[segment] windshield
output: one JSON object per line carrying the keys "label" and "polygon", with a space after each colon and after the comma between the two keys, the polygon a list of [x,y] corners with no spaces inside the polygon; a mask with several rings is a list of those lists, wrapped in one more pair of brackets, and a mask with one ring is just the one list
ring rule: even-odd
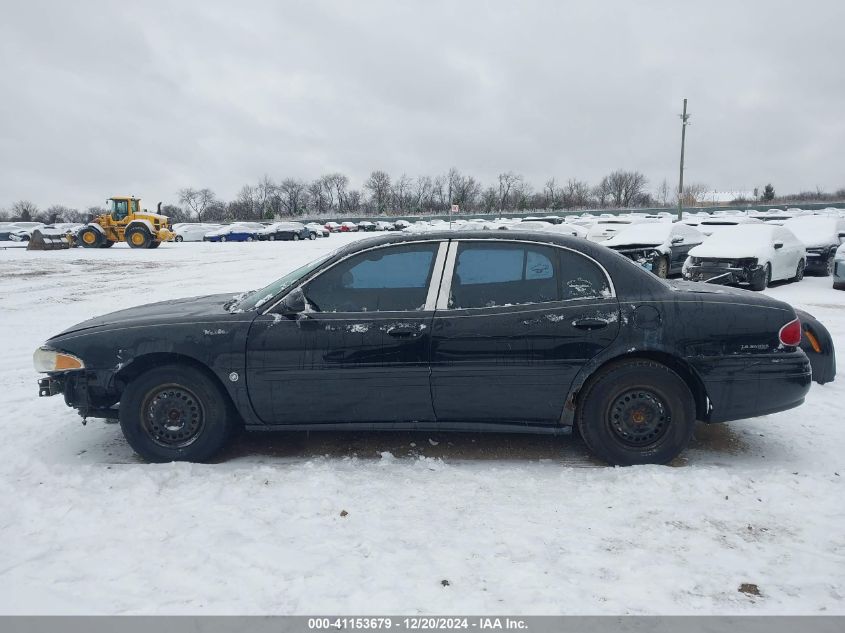
{"label": "windshield", "polygon": [[281,292],[315,269],[325,261],[335,254],[332,252],[298,268],[259,290],[250,292],[236,299],[231,303],[226,308],[231,312],[240,312],[259,308]]}

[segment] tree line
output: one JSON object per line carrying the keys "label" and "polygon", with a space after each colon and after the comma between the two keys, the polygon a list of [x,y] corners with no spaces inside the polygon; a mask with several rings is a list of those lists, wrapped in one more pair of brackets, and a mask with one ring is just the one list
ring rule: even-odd
{"label": "tree line", "polygon": [[[499,212],[568,211],[615,208],[676,207],[678,200],[677,189],[664,180],[653,190],[649,190],[647,177],[639,171],[615,170],[595,184],[573,178],[563,181],[551,177],[540,187],[535,187],[521,175],[512,171],[500,173],[492,183],[484,184],[473,176],[453,168],[441,175],[411,177],[406,174],[394,177],[382,170],[372,171],[360,189],[352,187],[350,179],[342,173],[330,173],[313,180],[283,178],[277,181],[266,175],[256,183],[244,185],[232,201],[220,200],[211,188],[186,187],[177,191],[174,203],[162,205],[162,210],[173,222],[200,221],[262,220],[277,218],[433,215],[446,213],[456,204],[461,213],[488,214]],[[30,201],[19,200],[6,209],[0,208],[0,220],[55,222],[84,222],[106,210],[96,206],[81,210],[55,204],[42,210]],[[770,183],[752,200],[737,199],[733,203],[845,200],[845,188],[829,194],[820,190],[777,197]],[[700,206],[710,188],[700,183],[690,183],[685,188],[681,199],[684,206]]]}

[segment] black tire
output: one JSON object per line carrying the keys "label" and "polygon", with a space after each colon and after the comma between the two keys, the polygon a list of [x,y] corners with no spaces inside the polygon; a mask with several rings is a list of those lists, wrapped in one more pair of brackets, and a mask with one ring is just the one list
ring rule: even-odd
{"label": "black tire", "polygon": [[275,241],[275,235],[270,235],[268,238],[269,241]]}
{"label": "black tire", "polygon": [[756,291],[761,291],[766,289],[769,285],[771,281],[771,265],[767,263],[763,274],[759,278],[752,281],[750,285],[750,289]]}
{"label": "black tire", "polygon": [[656,267],[654,271],[654,274],[661,278],[666,279],[669,275],[669,261],[666,256],[662,256],[658,259]]}
{"label": "black tire", "polygon": [[149,246],[149,248],[153,249],[157,248],[161,245],[161,241],[152,241]]}
{"label": "black tire", "polygon": [[300,238],[299,234],[295,233],[294,235],[293,233],[293,238],[291,238],[295,241],[299,241],[300,239]]}
{"label": "black tire", "polygon": [[833,285],[833,289],[838,290],[845,290],[845,282],[834,282]]}
{"label": "black tire", "polygon": [[310,232],[309,235],[309,240],[314,240],[317,238],[317,234],[314,232]]}
{"label": "black tire", "polygon": [[649,360],[627,360],[610,365],[591,378],[582,391],[576,416],[577,427],[589,450],[598,457],[612,465],[664,464],[672,460],[686,448],[695,429],[696,413],[694,399],[687,385],[679,375],[664,365]]}
{"label": "black tire", "polygon": [[803,280],[805,272],[805,263],[802,258],[798,263],[796,270],[796,275],[789,281],[795,282],[799,282]]}
{"label": "black tire", "polygon": [[107,239],[104,239],[101,245],[101,248],[110,248],[114,246],[115,242]]}
{"label": "black tire", "polygon": [[77,240],[79,244],[85,248],[100,248],[105,239],[102,233],[93,227],[84,227],[77,233]]}
{"label": "black tire", "polygon": [[135,226],[127,229],[124,236],[127,243],[131,248],[149,248],[152,238],[148,230],[144,227],[139,226]]}
{"label": "black tire", "polygon": [[201,371],[188,365],[172,364],[148,370],[131,381],[122,394],[119,409],[120,426],[130,446],[145,460],[156,463],[175,461],[207,461],[227,444],[233,428],[233,414],[228,400],[214,380]]}
{"label": "black tire", "polygon": [[247,242],[251,242],[255,240],[254,239],[253,236],[248,236],[246,239]]}
{"label": "black tire", "polygon": [[222,242],[226,242],[227,240],[226,236],[220,236],[219,241]]}
{"label": "black tire", "polygon": [[833,276],[835,268],[835,250],[829,253],[828,261],[827,259],[825,273],[824,271],[823,276]]}
{"label": "black tire", "polygon": [[184,240],[183,236],[179,235],[176,235],[174,239],[174,241],[179,242],[183,242]]}

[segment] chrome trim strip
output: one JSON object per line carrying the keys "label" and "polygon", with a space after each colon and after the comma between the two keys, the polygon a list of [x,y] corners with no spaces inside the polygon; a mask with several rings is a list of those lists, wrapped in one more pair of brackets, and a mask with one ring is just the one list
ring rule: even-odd
{"label": "chrome trim strip", "polygon": [[429,311],[435,310],[436,303],[439,291],[442,281],[444,264],[446,257],[449,243],[445,241],[440,242],[438,251],[436,255],[425,303],[424,310]]}
{"label": "chrome trim strip", "polygon": [[447,255],[438,297],[436,303],[436,310],[448,310],[448,303],[451,292],[451,285],[456,258],[456,254],[459,240],[451,240],[448,246],[449,250]]}

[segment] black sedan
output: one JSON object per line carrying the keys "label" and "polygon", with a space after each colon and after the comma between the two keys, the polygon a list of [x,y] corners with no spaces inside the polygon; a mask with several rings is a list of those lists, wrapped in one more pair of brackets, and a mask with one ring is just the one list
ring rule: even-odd
{"label": "black sedan", "polygon": [[128,309],[83,322],[48,340],[35,354],[36,369],[48,375],[39,381],[41,396],[59,394],[83,416],[118,419],[129,444],[149,461],[207,460],[224,447],[234,429],[330,430],[357,429],[518,432],[560,435],[578,428],[589,449],[611,464],[666,463],[685,449],[697,420],[714,423],[781,411],[801,404],[811,385],[810,361],[800,347],[802,327],[791,305],[754,293],[703,284],[663,281],[614,251],[581,239],[548,233],[471,231],[386,235],[358,241],[286,275],[261,290],[243,296],[217,295],[164,302]]}
{"label": "black sedan", "polygon": [[267,240],[271,241],[278,240],[293,240],[316,239],[316,234],[304,225],[296,222],[278,222],[270,225],[265,228],[258,231],[257,235],[259,240]]}

